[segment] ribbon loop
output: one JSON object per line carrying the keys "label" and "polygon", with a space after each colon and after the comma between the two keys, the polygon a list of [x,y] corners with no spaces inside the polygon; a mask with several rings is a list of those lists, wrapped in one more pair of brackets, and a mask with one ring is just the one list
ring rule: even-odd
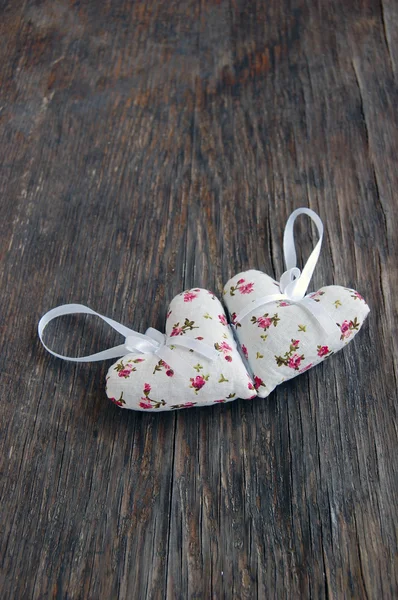
{"label": "ribbon loop", "polygon": [[[254,310],[267,304],[281,300],[285,300],[292,304],[297,304],[310,312],[328,335],[336,334],[336,324],[323,307],[306,295],[307,290],[320,254],[323,236],[323,224],[319,216],[312,209],[301,208],[294,211],[289,217],[285,226],[283,244],[285,264],[287,269],[281,276],[279,283],[280,294],[274,294],[262,297],[252,302],[243,308],[234,321],[235,327],[249,314]],[[296,265],[297,259],[294,236],[294,223],[297,217],[302,214],[309,216],[318,228],[319,239],[302,271]]]}
{"label": "ribbon loop", "polygon": [[294,267],[284,272],[281,277],[279,283],[280,291],[287,296],[293,298],[294,291],[292,289],[294,282],[300,277],[301,273],[300,269]]}
{"label": "ribbon loop", "polygon": [[[283,246],[286,269],[286,273],[293,272],[296,268],[299,274],[296,279],[286,286],[284,291],[291,300],[296,301],[304,298],[307,290],[320,254],[324,230],[322,222],[320,218],[313,210],[306,208],[298,208],[289,217],[284,230]],[[304,267],[301,273],[297,268],[297,259],[294,236],[294,223],[297,217],[302,214],[304,214],[310,217],[317,227],[319,239]],[[280,281],[281,285],[285,273],[284,273]]]}
{"label": "ribbon loop", "polygon": [[[219,353],[214,349],[201,340],[170,338],[154,328],[148,328],[145,334],[134,331],[115,321],[102,315],[83,305],[77,304],[69,304],[57,307],[47,312],[40,320],[38,326],[38,333],[41,343],[50,354],[64,360],[76,362],[87,362],[105,360],[120,357],[133,352],[156,355],[177,370],[185,373],[189,365],[182,357],[176,355],[169,346],[178,346],[190,349],[211,361],[213,361],[219,357]],[[69,314],[88,314],[96,316],[103,320],[119,333],[125,336],[124,343],[104,351],[82,357],[71,357],[58,354],[53,351],[44,343],[43,336],[44,330],[48,323],[54,319]]]}

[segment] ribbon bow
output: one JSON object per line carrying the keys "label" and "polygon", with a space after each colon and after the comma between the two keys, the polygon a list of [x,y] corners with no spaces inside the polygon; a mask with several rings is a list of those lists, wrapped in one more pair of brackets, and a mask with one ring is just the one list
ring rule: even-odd
{"label": "ribbon bow", "polygon": [[[301,208],[294,211],[290,216],[285,226],[283,244],[284,258],[287,270],[281,276],[279,283],[280,294],[274,294],[262,297],[248,304],[237,316],[234,321],[235,327],[246,316],[258,307],[280,300],[286,300],[292,304],[297,304],[308,310],[318,321],[327,334],[332,335],[336,333],[336,324],[323,307],[317,302],[311,298],[311,294],[306,295],[307,290],[320,254],[324,230],[322,220],[312,209]],[[297,260],[294,237],[294,223],[297,217],[302,214],[309,216],[318,228],[319,239],[302,271],[297,266]]]}
{"label": "ribbon bow", "polygon": [[[211,361],[215,360],[220,355],[217,351],[202,341],[193,339],[173,337],[172,339],[154,328],[150,328],[143,334],[130,329],[112,319],[103,316],[84,305],[76,304],[66,304],[55,308],[47,312],[40,320],[38,326],[38,334],[41,342],[47,351],[53,355],[64,360],[76,362],[87,362],[105,360],[123,356],[131,352],[135,352],[157,356],[176,370],[183,373],[189,368],[188,363],[181,357],[174,353],[172,347],[177,346],[183,347],[197,353]],[[89,314],[99,317],[114,329],[125,337],[124,343],[109,349],[90,355],[82,357],[74,357],[64,356],[52,351],[43,341],[43,333],[45,328],[52,319],[69,314]]]}

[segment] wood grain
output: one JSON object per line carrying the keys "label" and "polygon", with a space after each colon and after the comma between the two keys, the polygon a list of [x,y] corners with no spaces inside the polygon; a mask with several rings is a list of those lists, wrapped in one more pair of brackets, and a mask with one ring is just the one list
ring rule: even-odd
{"label": "wood grain", "polygon": [[[397,334],[398,254],[396,228],[398,176],[397,9],[396,0],[200,0],[104,0],[17,0],[0,3],[0,198],[0,384],[1,394],[0,481],[1,599],[120,599],[323,598],[398,598],[397,529]],[[221,292],[223,285],[236,271],[254,267],[279,277],[283,270],[282,233],[288,213],[303,204],[316,210],[326,224],[326,235],[313,287],[334,282],[359,289],[373,309],[366,326],[352,344],[324,364],[282,386],[267,399],[156,416],[120,410],[106,401],[103,383],[108,364],[72,365],[50,357],[37,342],[36,325],[41,314],[57,304],[79,301],[142,332],[149,325],[162,328],[168,302],[183,289],[195,284]],[[51,329],[51,343],[66,352],[97,351],[115,337],[95,322],[69,319]],[[304,221],[298,225],[302,259],[309,254],[316,232]]]}

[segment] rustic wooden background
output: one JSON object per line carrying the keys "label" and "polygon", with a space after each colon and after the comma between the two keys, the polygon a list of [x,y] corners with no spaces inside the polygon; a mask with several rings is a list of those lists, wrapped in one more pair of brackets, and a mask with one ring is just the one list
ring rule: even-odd
{"label": "rustic wooden background", "polygon": [[[0,599],[197,599],[398,598],[397,529],[397,270],[398,110],[398,4],[396,0],[17,0],[0,2],[0,25],[0,181],[1,213],[0,224],[1,554]],[[74,365],[52,358],[39,344],[35,328],[41,314],[60,303],[80,302],[139,330],[163,325],[167,304],[175,294],[192,285],[212,288],[220,295],[225,281],[240,269],[259,268],[278,277],[283,272],[282,237],[285,220],[293,209],[304,204],[318,211],[328,228],[313,287],[334,282],[357,288],[373,308],[368,322],[353,343],[329,361],[281,387],[267,399],[157,415],[121,411],[105,399],[103,379],[109,364]],[[115,341],[114,336],[96,322],[69,319],[52,328],[51,341],[60,351],[93,352]],[[303,257],[308,254],[316,234],[304,218],[298,226]]]}

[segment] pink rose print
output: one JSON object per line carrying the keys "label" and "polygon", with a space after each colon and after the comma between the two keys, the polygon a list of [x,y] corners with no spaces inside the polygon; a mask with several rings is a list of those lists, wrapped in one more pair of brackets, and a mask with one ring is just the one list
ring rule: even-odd
{"label": "pink rose print", "polygon": [[206,383],[203,377],[199,375],[194,378],[190,378],[190,380],[192,383],[191,387],[195,388],[196,390],[200,390],[205,384]]}
{"label": "pink rose print", "polygon": [[184,293],[184,302],[192,302],[196,297],[197,299],[198,295],[190,291],[188,291]]}
{"label": "pink rose print", "polygon": [[360,323],[358,321],[356,316],[354,319],[350,321],[346,320],[341,324],[342,325],[336,324],[340,327],[341,333],[340,339],[341,341],[350,337],[354,331],[358,331]]}
{"label": "pink rose print", "polygon": [[319,357],[323,357],[330,353],[328,346],[320,346],[320,344],[317,348],[317,353]]}
{"label": "pink rose print", "polygon": [[132,372],[132,369],[126,368],[118,372],[118,376],[122,378],[127,378],[129,377],[131,372]]}
{"label": "pink rose print", "polygon": [[249,390],[253,390],[255,389],[252,383],[249,381],[248,384],[248,388]]}
{"label": "pink rose print", "polygon": [[219,348],[224,354],[232,351],[232,348],[227,342],[223,341],[219,346]]}
{"label": "pink rose print", "polygon": [[120,407],[121,407],[125,404],[126,404],[125,400],[123,398],[123,392],[122,392],[120,397],[121,398],[117,399],[113,397],[109,398],[111,402],[112,402],[116,405]]}
{"label": "pink rose print", "polygon": [[246,359],[248,359],[248,351],[245,345],[242,344],[241,348],[242,350],[242,352]]}
{"label": "pink rose print", "polygon": [[171,309],[170,312],[169,310],[166,316],[166,319],[168,319],[172,313]]}
{"label": "pink rose print", "polygon": [[170,336],[173,337],[183,334],[184,332],[182,328],[182,327],[173,326],[172,332],[171,332]]}
{"label": "pink rose print", "polygon": [[241,285],[239,289],[239,290],[241,294],[248,294],[252,292],[253,291],[254,283],[248,283],[244,285]]}
{"label": "pink rose print", "polygon": [[220,321],[221,324],[227,326],[228,322],[227,324],[227,320],[225,316],[226,315],[218,315],[218,317]]}
{"label": "pink rose print", "polygon": [[194,326],[195,321],[191,321],[187,318],[186,318],[183,325],[181,327],[179,323],[179,322],[174,325],[173,326],[172,331],[170,335],[170,337],[174,337],[176,336],[185,334],[187,331],[191,331],[196,328],[200,328],[198,326]]}
{"label": "pink rose print", "polygon": [[142,398],[139,404],[140,407],[144,409],[151,409],[152,407],[151,401],[150,400],[146,398]]}
{"label": "pink rose print", "polygon": [[[261,386],[265,387],[265,385],[261,378],[257,376],[254,376],[254,386],[257,391]],[[251,389],[250,387],[249,389]]]}
{"label": "pink rose print", "polygon": [[194,339],[196,339],[202,341],[204,338],[200,336],[199,336]]}
{"label": "pink rose print", "polygon": [[228,362],[232,362],[232,357],[228,354],[234,350],[232,348],[227,342],[223,341],[224,342],[214,344],[215,349],[223,353],[224,357]]}
{"label": "pink rose print", "polygon": [[298,370],[302,360],[303,360],[303,357],[298,355],[299,354],[293,354],[288,360],[288,367],[293,369]]}
{"label": "pink rose print", "polygon": [[202,389],[208,379],[208,375],[206,376],[198,375],[194,378],[190,378],[191,383],[190,387],[194,389],[196,394],[197,394],[200,389]]}
{"label": "pink rose print", "polygon": [[265,329],[269,328],[272,323],[271,319],[267,317],[259,317],[257,320],[258,326],[263,329]]}
{"label": "pink rose print", "polygon": [[269,313],[265,313],[264,315],[257,318],[254,315],[251,319],[252,323],[257,325],[257,326],[265,331],[266,330],[273,324],[275,328],[280,320],[277,313],[276,313],[271,317],[270,318]]}
{"label": "pink rose print", "polygon": [[230,291],[230,296],[234,296],[236,291],[238,291],[242,294],[249,294],[253,292],[254,288],[254,283],[252,282],[247,283],[244,279],[239,279],[236,286],[231,286]]}
{"label": "pink rose print", "polygon": [[144,396],[140,398],[142,399],[141,400],[139,404],[139,407],[146,410],[149,409],[153,409],[151,408],[157,409],[166,404],[166,403],[163,399],[159,401],[156,401],[150,398],[149,395],[151,388],[150,384],[146,383],[144,385],[143,392]]}
{"label": "pink rose print", "polygon": [[161,372],[163,368],[166,370],[166,374],[169,378],[170,377],[174,376],[174,372],[172,368],[165,361],[161,360],[160,360],[155,367],[153,373],[154,374],[157,372]]}
{"label": "pink rose print", "polygon": [[279,301],[278,303],[278,307],[285,307],[290,306],[290,303],[285,301]]}
{"label": "pink rose print", "polygon": [[304,354],[300,355],[296,352],[299,348],[300,341],[298,340],[292,339],[290,344],[289,349],[283,356],[274,356],[278,367],[285,366],[298,371],[301,363],[305,358]]}
{"label": "pink rose print", "polygon": [[299,371],[299,374],[301,374],[309,370],[313,365],[311,362],[310,364],[306,366]]}
{"label": "pink rose print", "polygon": [[117,372],[119,377],[124,378],[126,378],[125,379],[129,377],[131,373],[136,371],[136,367],[132,365],[135,364],[145,361],[141,358],[136,358],[138,359],[127,361],[129,362],[125,365],[122,359],[119,361],[114,368]]}
{"label": "pink rose print", "polygon": [[341,327],[342,337],[344,338],[348,338],[351,334],[350,326],[349,321],[345,320],[342,324]]}

